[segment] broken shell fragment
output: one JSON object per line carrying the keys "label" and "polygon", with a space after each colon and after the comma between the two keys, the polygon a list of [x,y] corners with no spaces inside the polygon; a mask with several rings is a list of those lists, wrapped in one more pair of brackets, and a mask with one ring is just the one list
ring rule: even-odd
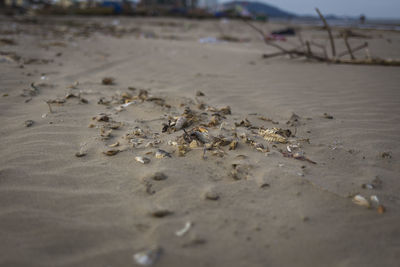
{"label": "broken shell fragment", "polygon": [[101,114],[97,116],[92,118],[92,119],[97,121],[100,122],[100,121],[107,122],[111,119],[110,118],[109,116],[104,114]]}
{"label": "broken shell fragment", "polygon": [[102,84],[105,85],[112,85],[114,82],[114,78],[112,77],[104,77],[102,80]]}
{"label": "broken shell fragment", "polygon": [[151,216],[158,218],[162,218],[173,214],[173,212],[169,210],[165,209],[158,209],[160,210],[156,210],[152,212],[151,211]]}
{"label": "broken shell fragment", "polygon": [[196,96],[205,96],[205,94],[203,92],[199,91],[197,91],[196,94]]}
{"label": "broken shell fragment", "polygon": [[24,123],[26,127],[31,127],[34,123],[34,121],[32,120],[26,120]]}
{"label": "broken shell fragment", "polygon": [[183,129],[187,121],[186,117],[181,116],[181,117],[178,118],[175,124],[175,130],[177,131],[182,129],[182,127]]}
{"label": "broken shell fragment", "polygon": [[80,152],[76,152],[75,155],[77,157],[81,157],[86,156],[86,152],[78,151]]}
{"label": "broken shell fragment", "polygon": [[113,156],[119,153],[121,151],[119,150],[112,149],[110,150],[105,151],[102,153],[108,156]]}
{"label": "broken shell fragment", "polygon": [[383,205],[379,205],[377,210],[379,214],[381,214],[385,213],[386,209]]}
{"label": "broken shell fragment", "polygon": [[143,164],[148,164],[150,161],[151,160],[145,157],[138,156],[134,158],[136,159],[135,160]]}
{"label": "broken shell fragment", "polygon": [[207,191],[206,193],[205,191],[204,197],[205,199],[210,200],[214,200],[214,201],[219,199],[219,197],[220,197],[218,193],[214,191]]}
{"label": "broken shell fragment", "polygon": [[158,172],[154,173],[152,176],[151,174],[151,179],[155,180],[156,181],[160,181],[165,180],[167,179],[167,175],[162,172]]}
{"label": "broken shell fragment", "polygon": [[224,107],[220,109],[219,110],[220,113],[225,115],[229,115],[231,114],[231,110],[230,106],[225,106],[227,107]]}
{"label": "broken shell fragment", "polygon": [[161,255],[162,251],[161,247],[156,247],[134,254],[133,257],[136,263],[143,266],[149,266],[155,264]]}
{"label": "broken shell fragment", "polygon": [[155,154],[155,157],[159,159],[167,157],[171,157],[171,154],[165,151],[164,150],[158,149]]}
{"label": "broken shell fragment", "polygon": [[121,144],[118,142],[115,143],[110,145],[108,146],[110,147],[117,147]]}
{"label": "broken shell fragment", "polygon": [[376,195],[372,195],[370,198],[372,202],[377,203],[375,204],[379,204],[379,200],[377,196]]}
{"label": "broken shell fragment", "polygon": [[368,200],[364,197],[360,195],[355,195],[353,199],[353,203],[355,203],[355,204],[369,208],[371,207],[371,206]]}
{"label": "broken shell fragment", "polygon": [[279,134],[278,133],[279,129],[274,128],[272,129],[264,129],[266,130],[260,129],[259,131],[259,135],[261,135],[266,141],[270,142],[287,143],[287,139],[283,136]]}
{"label": "broken shell fragment", "polygon": [[238,141],[237,140],[233,140],[229,145],[229,150],[235,150],[236,149],[238,145]]}
{"label": "broken shell fragment", "polygon": [[189,221],[187,222],[186,222],[184,227],[181,229],[175,232],[175,234],[179,237],[180,237],[184,235],[188,232],[192,225],[193,224]]}
{"label": "broken shell fragment", "polygon": [[198,148],[199,146],[198,141],[197,140],[193,140],[189,145],[190,148],[195,149],[193,148]]}

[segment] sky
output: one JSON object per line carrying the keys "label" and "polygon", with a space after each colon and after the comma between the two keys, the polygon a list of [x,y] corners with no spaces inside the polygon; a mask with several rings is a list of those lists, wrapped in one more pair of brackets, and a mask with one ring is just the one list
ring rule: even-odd
{"label": "sky", "polygon": [[[370,18],[400,18],[400,0],[248,0],[251,1],[255,1],[262,2],[273,5],[283,10],[292,12],[300,15],[311,14],[315,15],[314,7],[318,7],[323,14],[332,14],[342,16],[358,16],[363,14]],[[227,2],[230,0],[222,0],[222,2]]]}

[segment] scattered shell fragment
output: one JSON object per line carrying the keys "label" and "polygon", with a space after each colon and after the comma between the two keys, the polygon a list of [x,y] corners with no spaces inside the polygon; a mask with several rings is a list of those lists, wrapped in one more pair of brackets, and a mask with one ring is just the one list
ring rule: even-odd
{"label": "scattered shell fragment", "polygon": [[175,130],[177,131],[182,129],[182,127],[183,129],[187,121],[187,118],[183,116],[182,116],[178,118],[175,124]]}
{"label": "scattered shell fragment", "polygon": [[159,149],[158,149],[155,154],[155,157],[159,159],[167,157],[171,157],[171,154],[166,151]]}
{"label": "scattered shell fragment", "polygon": [[135,157],[135,160],[143,164],[148,164],[150,161],[150,159],[145,157],[144,157],[139,156]]}
{"label": "scattered shell fragment", "polygon": [[379,204],[379,200],[377,196],[376,195],[372,195],[370,198],[372,202],[377,203],[375,204]]}
{"label": "scattered shell fragment", "polygon": [[390,159],[392,158],[392,153],[389,151],[385,151],[387,152],[383,152],[379,155],[383,158]]}
{"label": "scattered shell fragment", "polygon": [[158,218],[162,218],[173,214],[173,212],[167,209],[159,209],[151,212],[151,216]]}
{"label": "scattered shell fragment", "polygon": [[161,255],[162,253],[162,248],[157,246],[156,247],[137,253],[133,255],[133,257],[136,263],[143,266],[149,266],[155,264]]}
{"label": "scattered shell fragment", "polygon": [[117,143],[114,143],[108,146],[111,147],[117,147],[121,144],[119,142],[115,142]]}
{"label": "scattered shell fragment", "polygon": [[186,222],[183,228],[175,232],[175,234],[179,237],[180,237],[186,234],[190,229],[192,225],[193,224],[189,221],[187,222]]}
{"label": "scattered shell fragment", "polygon": [[218,193],[212,190],[208,190],[210,191],[206,191],[204,195],[204,198],[208,200],[214,200],[214,201],[219,199],[219,197],[220,197]]}
{"label": "scattered shell fragment", "polygon": [[382,205],[379,205],[377,209],[378,213],[381,214],[385,213],[386,212],[386,208]]}
{"label": "scattered shell fragment", "polygon": [[155,172],[152,176],[151,174],[151,179],[155,180],[156,181],[160,181],[165,180],[169,177],[167,175],[162,172]]}
{"label": "scattered shell fragment", "polygon": [[231,114],[231,110],[230,106],[225,106],[227,107],[224,107],[220,109],[219,110],[220,113],[225,115],[229,115]]}
{"label": "scattered shell fragment", "polygon": [[356,195],[355,197],[354,195],[353,201],[355,204],[369,208],[371,207],[371,205],[368,200],[364,197],[360,195]]}
{"label": "scattered shell fragment", "polygon": [[264,129],[266,130],[260,129],[259,131],[259,135],[261,135],[266,141],[270,142],[287,143],[287,139],[281,135],[276,132],[278,132],[276,128],[272,128],[274,129]]}
{"label": "scattered shell fragment", "polygon": [[105,151],[102,153],[108,156],[113,156],[119,153],[121,151],[116,149],[113,149]]}
{"label": "scattered shell fragment", "polygon": [[196,96],[205,96],[205,94],[203,92],[199,91],[197,91],[196,94]]}
{"label": "scattered shell fragment", "polygon": [[229,150],[235,150],[236,149],[238,145],[238,141],[237,140],[233,140],[229,145]]}
{"label": "scattered shell fragment", "polygon": [[77,157],[81,157],[86,156],[86,152],[78,151],[80,152],[76,152],[75,155]]}
{"label": "scattered shell fragment", "polygon": [[114,82],[116,80],[112,77],[104,77],[102,80],[102,84],[105,85],[112,85]]}
{"label": "scattered shell fragment", "polygon": [[327,113],[324,113],[323,116],[324,118],[328,119],[332,119],[335,118],[331,115]]}
{"label": "scattered shell fragment", "polygon": [[93,117],[92,119],[97,121],[100,122],[106,122],[110,121],[110,117],[109,116],[104,114],[100,114],[100,115]]}
{"label": "scattered shell fragment", "polygon": [[198,148],[199,146],[198,141],[196,140],[192,140],[192,141],[189,145],[190,148],[195,149],[193,148]]}
{"label": "scattered shell fragment", "polygon": [[362,184],[361,188],[362,186],[362,188],[371,190],[374,189],[374,185],[372,184],[371,184],[367,183],[369,184]]}
{"label": "scattered shell fragment", "polygon": [[26,120],[24,123],[26,127],[31,127],[34,123],[34,121],[32,120]]}

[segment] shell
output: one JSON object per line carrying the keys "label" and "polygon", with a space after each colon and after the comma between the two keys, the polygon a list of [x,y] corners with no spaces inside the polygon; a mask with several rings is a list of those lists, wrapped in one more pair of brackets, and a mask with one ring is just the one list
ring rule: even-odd
{"label": "shell", "polygon": [[149,266],[155,264],[156,262],[159,258],[162,252],[162,249],[159,247],[154,247],[156,248],[149,249],[145,251],[140,252],[133,255],[133,257],[136,263],[143,266]]}
{"label": "shell", "polygon": [[182,127],[183,129],[187,121],[186,117],[181,116],[181,117],[178,118],[175,125],[175,130],[177,131],[182,129]]}
{"label": "shell", "polygon": [[369,201],[364,197],[360,195],[355,195],[353,199],[353,203],[355,203],[355,204],[369,208],[371,207],[371,205]]}
{"label": "shell", "polygon": [[378,204],[379,204],[379,200],[377,196],[376,195],[372,195],[370,198],[372,202],[374,202]]}
{"label": "shell", "polygon": [[260,129],[259,131],[259,135],[263,136],[266,141],[270,142],[287,143],[287,139],[281,135],[277,134],[277,129],[273,128],[275,129],[265,129],[267,130]]}
{"label": "shell", "polygon": [[189,144],[189,145],[190,148],[195,149],[193,148],[198,148],[199,146],[198,141],[194,140]]}
{"label": "shell", "polygon": [[138,156],[134,158],[136,159],[135,160],[143,164],[148,164],[150,161],[151,160],[145,157]]}
{"label": "shell", "polygon": [[112,149],[110,150],[105,151],[102,153],[108,156],[113,156],[119,153],[121,151],[119,150]]}
{"label": "shell", "polygon": [[188,232],[192,225],[193,224],[189,221],[187,222],[186,222],[184,227],[181,229],[175,232],[175,234],[179,237],[180,237],[184,235]]}
{"label": "shell", "polygon": [[115,143],[108,146],[111,147],[116,147],[120,145],[120,143],[118,142]]}
{"label": "shell", "polygon": [[26,120],[24,123],[26,127],[31,127],[34,123],[34,121],[32,120]]}
{"label": "shell", "polygon": [[166,151],[159,149],[158,149],[155,154],[155,157],[159,159],[167,157],[171,157],[171,154]]}
{"label": "shell", "polygon": [[377,210],[379,214],[382,214],[386,212],[386,208],[382,205],[379,205]]}
{"label": "shell", "polygon": [[238,145],[238,141],[237,140],[233,140],[229,145],[229,150],[235,150],[236,149]]}

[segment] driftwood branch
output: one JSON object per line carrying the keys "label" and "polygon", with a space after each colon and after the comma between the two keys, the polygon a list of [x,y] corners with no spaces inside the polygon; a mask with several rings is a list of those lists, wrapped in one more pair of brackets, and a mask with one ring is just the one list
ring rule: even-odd
{"label": "driftwood branch", "polygon": [[[361,45],[351,49],[351,50],[353,53],[360,50],[364,48],[367,48],[368,47],[368,43],[366,41],[365,43]],[[349,54],[349,51],[347,51],[349,50],[345,51],[339,54],[338,55],[337,57],[339,58]]]}
{"label": "driftwood branch", "polygon": [[[263,54],[263,58],[270,58],[287,55],[292,59],[304,57],[304,58],[321,62],[336,64],[372,65],[395,66],[400,66],[400,60],[385,59],[377,58],[371,58],[368,48],[368,43],[366,42],[352,49],[348,41],[349,35],[346,34],[342,36],[344,40],[347,50],[336,55],[336,51],[331,30],[325,19],[319,10],[316,9],[328,32],[332,51],[332,57],[329,57],[325,46],[308,40],[304,41],[300,33],[298,36],[300,45],[294,48],[285,48],[276,43],[272,40],[267,39],[265,32],[248,21],[242,20],[247,25],[260,34],[265,44],[279,50],[280,51],[268,54]],[[361,50],[366,47],[367,59],[358,59],[354,57],[354,52]],[[323,55],[319,55],[312,51],[311,46],[315,46],[323,50]],[[350,54],[350,59],[341,59],[341,57],[345,56]]]}
{"label": "driftwood branch", "polygon": [[348,41],[348,37],[346,33],[345,33],[343,37],[346,47],[351,58],[353,61],[355,58],[355,57],[351,48]]}
{"label": "driftwood branch", "polygon": [[320,9],[316,8],[316,12],[317,12],[325,27],[328,33],[331,45],[332,52],[332,56],[335,57],[336,57],[336,52],[334,40],[332,34],[331,29],[326,20],[319,10]]}

